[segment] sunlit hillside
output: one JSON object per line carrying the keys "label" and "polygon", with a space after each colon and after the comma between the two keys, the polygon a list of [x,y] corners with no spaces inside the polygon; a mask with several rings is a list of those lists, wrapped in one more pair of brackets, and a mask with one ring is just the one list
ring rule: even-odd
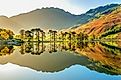
{"label": "sunlit hillside", "polygon": [[4,28],[9,29],[15,32],[19,31],[21,28],[22,26],[23,28],[23,26],[9,19],[8,17],[4,16],[0,16],[0,28]]}
{"label": "sunlit hillside", "polygon": [[86,24],[83,25],[75,29],[75,32],[79,33],[82,32],[89,35],[89,36],[93,35],[97,37],[101,36],[102,38],[104,36],[105,37],[109,35],[115,34],[120,32],[121,24],[121,7],[120,6],[116,8],[115,7],[114,11],[109,14],[105,15],[102,15],[99,19],[95,19]]}

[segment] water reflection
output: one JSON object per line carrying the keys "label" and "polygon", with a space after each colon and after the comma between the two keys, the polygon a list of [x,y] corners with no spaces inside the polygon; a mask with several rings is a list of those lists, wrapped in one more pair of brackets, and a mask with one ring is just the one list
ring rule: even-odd
{"label": "water reflection", "polygon": [[[36,42],[32,43],[25,43],[20,45],[22,46],[18,46],[4,45],[0,47],[0,52],[1,56],[5,56],[6,57],[0,57],[0,62],[1,64],[5,64],[8,62],[16,64],[22,66],[30,68],[38,71],[49,72],[56,72],[64,70],[64,69],[76,64],[78,64],[86,67],[90,69],[90,70],[94,70],[100,73],[103,73],[113,75],[120,75],[121,73],[121,48],[117,45],[119,45],[118,42],[112,42],[110,43],[106,42],[94,42],[90,43],[86,42],[85,43],[79,42],[81,43],[71,42],[62,42],[54,43],[56,42],[46,43],[40,43]],[[11,55],[10,56],[6,55],[7,54]]]}
{"label": "water reflection", "polygon": [[13,53],[14,49],[13,46],[9,45],[0,45],[0,56],[11,55],[9,54]]}
{"label": "water reflection", "polygon": [[21,44],[20,51],[21,54],[30,53],[34,55],[39,55],[45,51],[45,47],[47,47],[42,43],[43,44],[37,43],[24,43],[26,44]]}
{"label": "water reflection", "polygon": [[35,42],[33,43],[27,43],[21,44],[20,51],[21,54],[29,53],[33,55],[40,55],[40,54],[45,52],[43,51],[49,52],[47,53],[51,53],[59,51],[68,51],[66,50],[75,51],[76,50],[76,46],[74,43],[72,46],[72,43],[66,43],[62,42],[58,43],[53,42],[47,43],[41,43]]}

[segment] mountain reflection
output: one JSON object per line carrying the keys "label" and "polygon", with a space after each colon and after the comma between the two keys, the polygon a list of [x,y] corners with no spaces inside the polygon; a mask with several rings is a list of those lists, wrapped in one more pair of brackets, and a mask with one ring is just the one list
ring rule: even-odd
{"label": "mountain reflection", "polygon": [[[54,42],[46,43],[30,42],[32,43],[27,43],[21,44],[21,46],[3,45],[0,46],[0,62],[1,64],[5,64],[9,62],[12,63],[27,67],[31,68],[38,71],[51,72],[57,72],[76,64],[79,64],[85,66],[91,70],[94,70],[98,72],[103,73],[114,75],[118,75],[121,74],[121,48],[117,45],[121,45],[117,43],[119,42],[95,42],[97,43],[93,42],[89,43],[88,42],[82,43],[83,42],[78,43],[74,42],[60,42],[56,43]],[[8,56],[9,55],[11,56]],[[3,57],[4,56],[6,57]]]}

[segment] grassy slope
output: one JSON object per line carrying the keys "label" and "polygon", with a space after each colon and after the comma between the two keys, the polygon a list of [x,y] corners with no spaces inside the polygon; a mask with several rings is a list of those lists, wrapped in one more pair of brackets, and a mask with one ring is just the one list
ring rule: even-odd
{"label": "grassy slope", "polygon": [[[117,31],[118,30],[120,25],[121,25],[121,6],[120,6],[111,13],[107,15],[105,15],[99,18],[100,19],[96,19],[92,21],[90,21],[90,22],[79,27],[74,30],[74,31],[78,33],[82,32],[89,35],[90,37],[90,35],[94,35],[97,36],[95,37],[100,36],[106,32],[108,32],[108,30],[109,30],[113,29],[111,30],[115,29],[115,26],[118,25]],[[118,32],[119,34],[119,31]]]}

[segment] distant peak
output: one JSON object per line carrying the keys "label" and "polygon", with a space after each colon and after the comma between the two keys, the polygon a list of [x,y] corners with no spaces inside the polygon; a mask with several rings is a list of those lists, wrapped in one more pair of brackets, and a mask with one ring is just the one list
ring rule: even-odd
{"label": "distant peak", "polygon": [[41,8],[38,8],[34,10],[33,10],[29,12],[34,12],[47,11],[60,11],[67,12],[63,10],[63,9],[51,7],[42,7],[44,8],[39,9]]}
{"label": "distant peak", "polygon": [[96,8],[92,9],[91,9],[85,13],[94,13],[94,11],[100,12],[105,10],[106,9],[116,7],[120,5],[118,4],[108,4],[104,6],[100,6]]}

